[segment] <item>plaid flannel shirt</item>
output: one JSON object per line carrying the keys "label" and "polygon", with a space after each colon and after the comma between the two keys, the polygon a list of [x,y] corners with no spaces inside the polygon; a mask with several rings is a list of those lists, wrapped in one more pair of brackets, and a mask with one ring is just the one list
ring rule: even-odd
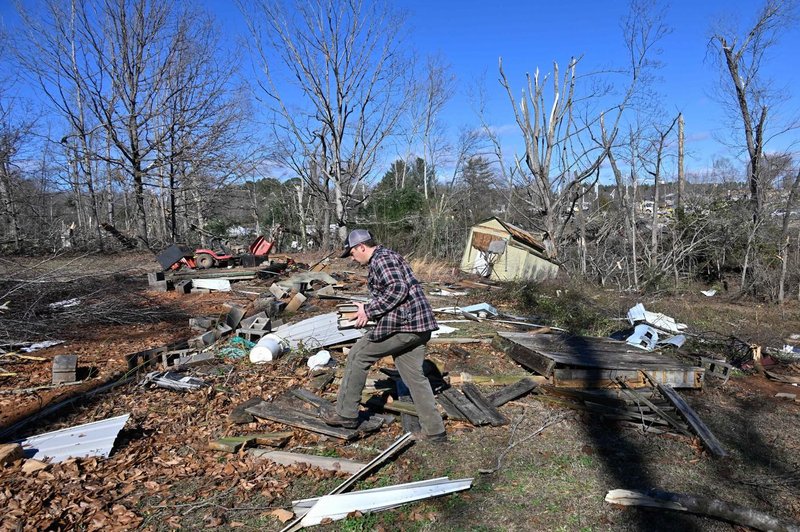
{"label": "plaid flannel shirt", "polygon": [[377,322],[376,327],[371,333],[370,340],[379,341],[397,332],[427,332],[439,329],[432,310],[419,282],[414,276],[408,263],[399,253],[378,245],[371,258],[368,267],[368,288],[373,299],[364,307],[368,318]]}

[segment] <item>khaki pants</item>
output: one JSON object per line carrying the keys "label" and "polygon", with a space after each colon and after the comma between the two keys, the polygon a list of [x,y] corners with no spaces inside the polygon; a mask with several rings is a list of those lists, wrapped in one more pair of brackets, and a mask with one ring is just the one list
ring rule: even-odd
{"label": "khaki pants", "polygon": [[341,417],[352,418],[358,417],[358,410],[362,392],[365,386],[368,370],[377,361],[385,356],[392,356],[396,367],[409,390],[418,414],[421,427],[426,434],[433,435],[445,432],[443,421],[436,408],[433,392],[428,380],[423,373],[422,367],[425,355],[425,345],[431,337],[430,331],[423,333],[396,333],[381,341],[371,341],[366,335],[359,339],[348,354],[345,371],[338,393],[336,411]]}

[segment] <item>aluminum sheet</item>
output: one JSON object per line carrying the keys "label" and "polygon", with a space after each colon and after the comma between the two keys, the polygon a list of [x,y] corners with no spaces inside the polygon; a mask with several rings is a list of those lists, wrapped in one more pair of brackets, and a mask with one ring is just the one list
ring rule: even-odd
{"label": "aluminum sheet", "polygon": [[292,349],[296,349],[301,343],[305,348],[314,349],[348,342],[359,338],[364,334],[362,329],[338,329],[338,318],[336,313],[327,313],[292,324],[282,325],[275,330],[274,334],[288,341]]}
{"label": "aluminum sheet", "polygon": [[87,457],[91,456],[108,457],[112,449],[117,436],[131,415],[125,414],[120,416],[47,433],[17,441],[22,445],[26,457],[41,460],[49,459],[54,463],[61,462],[72,457]]}

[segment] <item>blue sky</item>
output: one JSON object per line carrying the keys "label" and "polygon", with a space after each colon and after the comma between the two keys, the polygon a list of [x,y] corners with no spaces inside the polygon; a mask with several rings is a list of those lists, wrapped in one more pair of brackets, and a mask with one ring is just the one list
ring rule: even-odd
{"label": "blue sky", "polygon": [[[485,81],[490,123],[505,133],[502,140],[510,148],[519,147],[519,135],[514,132],[512,109],[498,79],[497,60],[502,55],[507,75],[518,95],[527,73],[539,68],[542,73],[550,72],[555,59],[563,68],[572,56],[583,56],[578,71],[583,72],[624,65],[624,52],[620,23],[628,7],[624,0],[603,1],[565,0],[558,2],[544,2],[537,0],[507,0],[492,2],[481,0],[394,0],[394,5],[407,14],[407,40],[421,56],[437,54],[450,66],[457,81],[457,91],[441,117],[454,135],[459,126],[478,126],[468,93],[479,80]],[[735,157],[736,153],[714,139],[725,133],[725,122],[721,106],[710,96],[718,79],[718,69],[707,54],[711,22],[725,16],[750,23],[760,2],[749,0],[711,0],[697,1],[677,0],[668,5],[666,23],[674,30],[661,43],[663,65],[657,90],[663,95],[663,108],[670,114],[682,111],[685,117],[687,145],[687,171],[700,171],[710,167],[715,157]],[[800,30],[785,35],[769,61],[769,71],[780,87],[800,87],[800,61],[795,53],[800,47]],[[242,18],[232,0],[203,0],[222,24],[232,46],[236,46],[237,36],[245,32]],[[6,26],[13,26],[16,21],[11,0],[0,0],[0,14]],[[795,133],[772,146],[781,149],[799,136]],[[795,97],[787,108],[796,112],[800,107],[799,99]]]}
{"label": "blue sky", "polygon": [[[573,56],[583,56],[579,67],[587,71],[624,64],[624,46],[620,26],[627,9],[627,1],[607,1],[564,0],[560,2],[524,1],[503,1],[492,3],[475,0],[446,1],[398,0],[398,4],[407,10],[412,28],[412,40],[421,53],[439,53],[450,63],[459,80],[461,90],[448,110],[448,121],[458,121],[459,117],[471,118],[464,89],[475,79],[485,74],[489,94],[493,97],[493,122],[499,127],[512,124],[510,105],[497,80],[497,59],[502,55],[505,71],[517,91],[522,88],[525,72],[551,72],[553,59],[563,66]],[[744,23],[752,20],[759,2],[749,0],[713,0],[693,1],[679,0],[667,5],[666,21],[673,31],[661,43],[663,64],[657,89],[663,96],[663,107],[668,112],[682,111],[685,119],[687,146],[687,170],[701,171],[710,167],[715,157],[732,157],[737,154],[714,139],[725,133],[725,120],[720,106],[711,96],[720,76],[707,48],[712,21],[724,17],[736,17]],[[796,30],[783,38],[769,63],[769,72],[780,86],[800,87],[800,32]],[[796,97],[788,108],[798,110],[800,106]],[[792,138],[788,138],[775,147],[784,147]]]}

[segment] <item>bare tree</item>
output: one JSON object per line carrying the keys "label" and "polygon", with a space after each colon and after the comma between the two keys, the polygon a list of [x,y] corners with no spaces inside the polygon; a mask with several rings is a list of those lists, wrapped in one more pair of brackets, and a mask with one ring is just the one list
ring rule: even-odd
{"label": "bare tree", "polygon": [[0,205],[2,205],[2,227],[6,236],[0,244],[3,248],[7,244],[12,244],[11,249],[20,250],[22,237],[17,202],[14,192],[14,158],[20,147],[19,145],[22,137],[22,129],[12,122],[10,109],[4,99],[4,94],[0,93]]}
{"label": "bare tree", "polygon": [[[409,92],[409,62],[400,48],[402,21],[384,1],[340,0],[283,1],[275,0],[243,0],[242,7],[248,21],[263,75],[260,84],[281,149],[275,154],[281,164],[291,169],[312,187],[330,187],[333,207],[340,239],[345,239],[351,210],[360,201],[357,192],[365,180],[370,177],[380,149],[407,107]],[[316,183],[309,174],[311,168],[318,170],[323,179]]]}
{"label": "bare tree", "polygon": [[418,117],[422,124],[421,128],[423,152],[422,157],[425,164],[423,174],[423,187],[425,199],[429,198],[429,191],[435,191],[435,182],[436,176],[431,174],[430,170],[438,166],[440,155],[448,150],[447,144],[444,140],[443,130],[439,120],[439,116],[445,105],[453,96],[455,79],[449,71],[449,67],[439,58],[432,57],[427,60],[425,73],[419,92],[419,109],[411,112],[412,116]]}
{"label": "bare tree", "polygon": [[[132,184],[135,225],[141,245],[149,245],[148,224],[153,223],[176,238],[176,188],[181,178],[188,182],[193,175],[211,173],[212,162],[219,165],[220,146],[231,142],[235,113],[226,96],[233,63],[217,57],[218,32],[199,9],[177,3],[148,0],[71,0],[67,3],[56,0],[46,0],[28,10],[20,8],[26,32],[17,51],[18,59],[69,127],[61,142],[66,148],[67,164],[78,178],[75,186],[88,188],[92,221],[96,228],[102,215],[100,193],[105,193],[110,206],[116,181]],[[148,188],[169,195],[169,202],[148,200]],[[99,161],[106,176],[101,179]],[[127,201],[127,186],[122,196]]]}
{"label": "bare tree", "polygon": [[[633,101],[639,87],[652,65],[650,58],[653,47],[669,30],[663,22],[662,14],[649,8],[648,4],[634,2],[624,26],[624,33],[630,56],[627,82],[616,103],[603,112],[594,111],[590,106],[608,91],[583,90],[584,85],[579,86],[578,66],[580,58],[571,58],[562,77],[557,63],[553,63],[552,80],[546,75],[542,78],[537,70],[533,76],[527,75],[527,85],[518,102],[500,62],[500,81],[514,110],[516,122],[525,144],[525,154],[515,157],[514,165],[527,193],[528,221],[546,233],[558,249],[562,245],[566,229],[571,222],[575,203],[582,198],[581,192],[591,187],[581,187],[595,176],[597,170],[606,158],[614,142],[625,109]],[[553,85],[548,91],[548,82]]]}
{"label": "bare tree", "polygon": [[653,177],[653,207],[651,217],[650,268],[655,270],[658,260],[659,255],[658,250],[658,238],[660,230],[660,223],[659,219],[662,213],[660,211],[660,185],[665,157],[666,157],[665,150],[668,144],[668,138],[675,126],[679,117],[676,117],[668,126],[655,125],[653,128],[654,132],[653,136],[649,139],[649,152],[644,158],[650,158],[649,164],[644,164],[645,170]]}
{"label": "bare tree", "polygon": [[[629,165],[629,179],[626,178],[620,166],[614,149],[609,150],[608,159],[615,179],[617,200],[623,215],[623,223],[625,238],[630,250],[629,260],[625,262],[630,266],[629,270],[631,275],[632,286],[638,290],[639,286],[638,257],[638,237],[636,223],[636,207],[638,184],[638,148],[641,138],[641,128],[631,126],[627,138],[627,148],[628,152],[623,161]],[[611,142],[606,135],[603,142]]]}
{"label": "bare tree", "polygon": [[776,46],[782,33],[793,27],[796,20],[796,6],[793,0],[766,0],[757,12],[755,22],[739,34],[736,30],[719,27],[712,31],[710,46],[717,48],[721,54],[722,80],[721,87],[727,107],[732,116],[738,116],[738,129],[743,133],[748,157],[747,178],[749,187],[751,208],[754,222],[762,216],[765,193],[760,163],[767,144],[774,136],[798,127],[796,120],[770,127],[771,118],[784,96],[774,83],[765,76],[762,68],[770,50]]}

